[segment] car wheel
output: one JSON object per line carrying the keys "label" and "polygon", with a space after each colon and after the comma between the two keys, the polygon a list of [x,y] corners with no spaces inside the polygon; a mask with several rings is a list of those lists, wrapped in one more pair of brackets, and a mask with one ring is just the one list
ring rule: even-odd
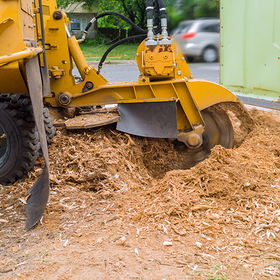
{"label": "car wheel", "polygon": [[217,50],[213,47],[206,47],[203,52],[202,57],[203,61],[208,63],[215,62],[218,60],[218,54]]}

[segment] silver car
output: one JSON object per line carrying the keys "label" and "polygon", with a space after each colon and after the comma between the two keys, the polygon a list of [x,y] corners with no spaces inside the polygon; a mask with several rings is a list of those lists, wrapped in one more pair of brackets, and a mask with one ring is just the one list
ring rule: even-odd
{"label": "silver car", "polygon": [[200,57],[206,62],[216,62],[219,58],[220,39],[219,28],[219,19],[199,19],[193,20],[182,21],[174,31],[172,34],[172,38],[177,42],[184,56],[191,62],[195,57]]}

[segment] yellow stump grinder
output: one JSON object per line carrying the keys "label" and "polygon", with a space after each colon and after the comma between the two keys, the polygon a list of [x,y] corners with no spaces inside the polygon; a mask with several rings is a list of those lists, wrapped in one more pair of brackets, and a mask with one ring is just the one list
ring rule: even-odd
{"label": "yellow stump grinder", "polygon": [[[74,122],[70,120],[64,124],[67,129],[85,129],[116,122],[116,129],[130,134],[147,137],[176,139],[185,144],[188,154],[190,167],[205,159],[210,153],[210,149],[218,144],[231,149],[233,145],[233,127],[227,114],[220,108],[223,103],[238,102],[237,97],[225,88],[209,81],[194,79],[183,56],[174,41],[167,34],[167,15],[163,0],[146,0],[147,22],[147,30],[142,29],[123,16],[113,12],[102,13],[93,18],[86,27],[82,38],[78,40],[70,34],[68,28],[69,20],[65,13],[57,9],[56,0],[0,0],[0,184],[7,185],[26,175],[34,165],[41,149],[45,160],[45,166],[37,182],[30,188],[26,206],[26,230],[32,228],[40,219],[46,207],[49,195],[49,165],[47,143],[55,134],[52,118],[50,117],[48,107],[54,110],[64,109],[76,112],[80,109],[113,104],[117,106],[118,115],[113,115],[111,119],[96,123],[89,117],[80,119],[77,115]],[[79,46],[84,39],[91,25],[97,20],[108,15],[118,16],[132,26],[139,34],[132,38],[144,38],[137,51],[136,58],[140,73],[136,81],[130,82],[109,83],[99,72],[109,51],[127,39],[122,40],[111,46],[101,59],[98,69],[88,65]],[[76,81],[72,72],[75,63],[81,78]]]}

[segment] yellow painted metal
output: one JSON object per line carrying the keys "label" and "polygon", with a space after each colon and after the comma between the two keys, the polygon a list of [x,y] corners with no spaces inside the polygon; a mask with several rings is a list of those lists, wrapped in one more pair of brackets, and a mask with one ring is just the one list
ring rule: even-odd
{"label": "yellow painted metal", "polygon": [[[145,40],[139,46],[136,59],[141,74],[137,82],[109,83],[102,75],[98,74],[94,67],[88,65],[82,53],[76,38],[67,36],[67,27],[69,20],[64,12],[58,12],[55,0],[43,0],[44,27],[46,46],[46,51],[52,95],[46,97],[44,101],[55,107],[65,106],[63,107],[79,107],[123,103],[152,102],[163,102],[176,100],[177,108],[177,126],[180,133],[187,133],[191,131],[199,131],[198,136],[202,133],[200,128],[205,124],[199,111],[220,102],[231,101],[236,102],[237,98],[229,91],[219,85],[206,81],[194,80],[186,62],[176,43],[172,41],[171,45],[145,46]],[[23,59],[29,57],[26,52],[26,45],[23,41],[24,36],[30,37],[29,31],[22,31],[22,20],[17,18],[17,22],[12,18],[23,11],[31,18],[30,0],[9,1],[0,0],[0,6],[5,14],[5,19],[0,22],[0,40],[4,37],[15,41],[12,49],[7,45],[0,49],[1,56],[8,55],[7,50],[11,50],[12,56],[17,59],[17,63],[10,62],[14,77],[19,81],[24,74]],[[83,80],[77,84],[72,74],[73,61],[77,67]],[[36,18],[37,23],[35,35],[40,39],[42,34],[37,13]],[[7,30],[10,28],[17,29],[17,39]],[[195,136],[189,140],[191,146],[196,144]],[[33,12],[38,12],[38,0],[35,0],[35,6]],[[58,98],[63,96],[67,99],[65,104]],[[8,12],[7,7],[8,1],[13,12]],[[59,13],[60,17],[53,17],[54,13]],[[0,70],[0,78],[4,77],[1,71],[2,66]]]}
{"label": "yellow painted metal", "polygon": [[[5,17],[2,21],[0,18],[0,56],[9,55],[16,52],[23,51],[26,47],[26,45],[23,40],[20,32],[18,28],[14,19],[10,17]],[[2,2],[0,2],[0,8],[1,10],[1,6]]]}
{"label": "yellow painted metal", "polygon": [[156,46],[146,46],[144,40],[139,46],[137,52],[136,59],[138,67],[142,77],[150,78],[150,77],[154,78],[167,77],[179,79],[184,77],[189,79],[193,77],[186,62],[184,57],[175,41],[172,41],[171,46],[169,45],[164,46],[160,45]]}
{"label": "yellow painted metal", "polygon": [[[65,75],[60,75],[59,78],[51,77],[51,88],[53,95],[45,98],[45,101],[54,107],[62,106],[65,107],[79,107],[123,103],[130,103],[143,102],[143,98],[151,102],[163,102],[173,99],[177,99],[177,110],[178,130],[184,132],[196,129],[197,125],[205,125],[200,113],[202,109],[222,101],[236,101],[235,96],[225,89],[209,82],[196,80],[192,79],[192,75],[184,58],[175,42],[167,46],[159,46],[152,49],[145,46],[145,40],[140,45],[137,52],[137,62],[141,75],[139,81],[132,82],[110,83],[100,74],[98,74],[95,68],[88,65],[82,53],[77,40],[74,36],[67,38],[65,28],[65,24],[69,21],[64,13],[63,18],[59,20],[55,20],[51,15],[45,28],[46,36],[46,43],[48,47],[46,51],[47,55],[49,69],[57,67],[65,72]],[[80,73],[83,80],[80,84],[76,84],[71,73],[72,67],[72,58]],[[63,105],[59,97],[64,94],[67,102]],[[90,82],[93,88],[89,90],[85,85]],[[147,69],[154,73],[148,76]],[[66,63],[61,63],[63,57]],[[151,59],[151,55],[154,55],[154,59]],[[151,60],[155,61],[154,66]],[[167,59],[163,58],[167,55]]]}
{"label": "yellow painted metal", "polygon": [[[183,77],[179,79],[168,79],[150,82],[148,78],[146,82],[132,82],[108,83],[102,75],[96,73],[96,69],[88,65],[84,58],[75,38],[72,37],[67,39],[71,46],[70,51],[71,57],[75,57],[75,63],[77,60],[77,66],[84,79],[82,83],[73,85],[72,87],[64,87],[62,91],[53,84],[52,90],[56,96],[48,97],[45,100],[53,106],[62,106],[58,99],[60,93],[66,94],[70,100],[66,107],[77,107],[123,103],[142,103],[144,98],[149,102],[164,102],[175,98],[177,101],[177,108],[178,130],[185,132],[190,130],[194,130],[197,125],[205,125],[200,113],[201,110],[220,102],[227,101],[237,101],[237,99],[231,92],[216,84],[206,81],[191,79],[191,73],[185,61],[180,59],[181,72]],[[93,82],[93,89],[85,91],[85,86],[87,82]],[[56,80],[62,81],[64,76]]]}
{"label": "yellow painted metal", "polygon": [[75,37],[73,36],[69,38],[68,37],[68,42],[70,53],[82,78],[85,79],[86,75],[87,75],[90,73],[90,69],[87,62],[86,61],[84,56],[82,53],[78,43]]}
{"label": "yellow painted metal", "polygon": [[64,71],[65,75],[61,76],[60,78],[56,78],[54,74],[53,77],[50,72],[50,81],[51,91],[57,94],[62,91],[65,91],[65,89],[75,85],[75,79],[72,73],[73,65],[72,58],[70,54],[65,25],[68,21],[67,16],[62,11],[62,18],[56,21],[51,14],[46,22],[45,31],[45,41],[47,61],[48,65],[48,69],[59,69]]}
{"label": "yellow painted metal", "polygon": [[204,129],[202,125],[200,124],[201,125],[196,125],[192,131],[185,133],[187,132],[179,132],[178,136],[178,140],[181,142],[183,142],[190,148],[197,148],[202,145],[203,141],[203,139],[202,135],[204,131]]}
{"label": "yellow painted metal", "polygon": [[[20,33],[20,38],[23,38],[27,40],[33,40],[34,38],[34,32],[33,11],[33,7],[32,0],[11,0],[7,1],[1,0],[0,3],[0,8],[1,14],[0,22],[8,18],[10,18],[14,20],[17,27]],[[10,37],[14,36],[11,33]]]}
{"label": "yellow painted metal", "polygon": [[178,108],[178,114],[183,114],[187,117],[179,116],[178,119],[178,129],[185,130],[191,128],[195,125],[200,124],[204,124],[200,114],[201,110],[220,102],[227,101],[237,101],[237,99],[231,92],[220,86],[210,82],[197,80],[191,80],[188,82],[182,79],[182,80],[161,81],[144,84],[140,84],[137,82],[115,83],[107,84],[97,87],[90,91],[83,93],[72,94],[72,100],[68,107],[81,107],[86,105],[89,106],[110,104],[114,104],[122,102],[141,102],[145,99],[150,102],[162,102],[176,98],[181,108]]}
{"label": "yellow painted metal", "polygon": [[23,64],[23,59],[27,57],[33,57],[37,51],[41,51],[42,50],[30,48],[29,40],[34,39],[34,30],[33,19],[31,15],[32,11],[31,9],[32,5],[32,0],[16,1],[6,1],[0,0],[0,75],[0,93],[20,93],[25,94],[28,92],[26,87],[25,78],[25,70]]}
{"label": "yellow painted metal", "polygon": [[49,77],[56,79],[58,79],[65,75],[65,73],[64,69],[61,69],[57,66],[53,66],[49,71]]}
{"label": "yellow painted metal", "polygon": [[28,92],[25,82],[22,75],[20,71],[20,65],[19,61],[15,61],[0,67],[0,92],[3,93],[14,93],[27,94]]}
{"label": "yellow painted metal", "polygon": [[223,102],[238,102],[238,98],[230,91],[224,87],[218,84],[209,81],[192,79],[194,80],[188,80],[190,81],[186,84],[188,85],[188,89],[191,91],[196,102],[197,106],[200,111],[209,107],[215,104]]}
{"label": "yellow painted metal", "polygon": [[117,104],[118,103],[145,103],[162,102],[176,101],[176,98],[172,97],[170,98],[155,98],[139,99],[126,99],[118,100]]}
{"label": "yellow painted metal", "polygon": [[[42,0],[43,16],[44,22],[44,26],[46,26],[48,21],[49,21],[53,14],[57,9],[57,4],[56,0]],[[39,6],[38,1],[39,0],[35,0],[36,6]]]}
{"label": "yellow painted metal", "polygon": [[145,46],[145,49],[143,53],[143,67],[144,75],[148,76],[151,78],[168,77],[172,77],[172,79],[175,75],[176,67],[173,61],[174,59],[173,55],[174,57],[173,51],[170,45],[160,46],[162,45],[147,45],[149,46]]}
{"label": "yellow painted metal", "polygon": [[20,52],[18,52],[3,56],[0,56],[0,66],[7,64],[14,61],[31,58],[43,52],[43,51],[42,47],[36,47],[38,48],[29,47],[31,48],[26,48],[26,49]]}

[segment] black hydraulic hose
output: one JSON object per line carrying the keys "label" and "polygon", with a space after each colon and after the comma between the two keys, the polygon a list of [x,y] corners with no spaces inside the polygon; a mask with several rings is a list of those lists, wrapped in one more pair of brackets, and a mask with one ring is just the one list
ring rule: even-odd
{"label": "black hydraulic hose", "polygon": [[154,18],[155,18],[154,22],[154,26],[158,27],[160,24],[160,17],[159,6],[157,1],[155,1],[154,4]]}
{"label": "black hydraulic hose", "polygon": [[[156,28],[153,31],[154,34],[157,34],[161,32],[161,27],[159,15],[159,7],[157,3],[157,1],[155,1],[155,20],[155,24]],[[152,19],[153,19],[154,6],[153,2],[154,2],[153,0],[146,0],[145,3],[147,14],[147,20]]]}
{"label": "black hydraulic hose", "polygon": [[147,17],[148,21],[149,19],[153,19],[153,8],[154,10],[153,4],[153,0],[146,0],[145,3],[147,13]]}
{"label": "black hydraulic hose", "polygon": [[158,2],[159,10],[161,14],[161,18],[167,18],[167,14],[165,6],[164,0],[155,0]]}
{"label": "black hydraulic hose", "polygon": [[101,59],[99,63],[98,68],[97,74],[99,74],[105,60],[110,51],[111,51],[116,47],[121,44],[126,42],[127,41],[135,39],[140,39],[138,38],[146,37],[146,34],[140,34],[142,35],[137,35],[126,38],[123,39],[115,43],[109,48],[108,49],[104,54]]}
{"label": "black hydraulic hose", "polygon": [[136,30],[140,33],[145,34],[147,34],[147,31],[141,28],[134,23],[126,17],[118,13],[114,12],[105,12],[98,15],[91,20],[85,29],[85,32],[89,32],[88,31],[94,21],[105,16],[112,15],[116,16],[120,18],[129,24]]}

